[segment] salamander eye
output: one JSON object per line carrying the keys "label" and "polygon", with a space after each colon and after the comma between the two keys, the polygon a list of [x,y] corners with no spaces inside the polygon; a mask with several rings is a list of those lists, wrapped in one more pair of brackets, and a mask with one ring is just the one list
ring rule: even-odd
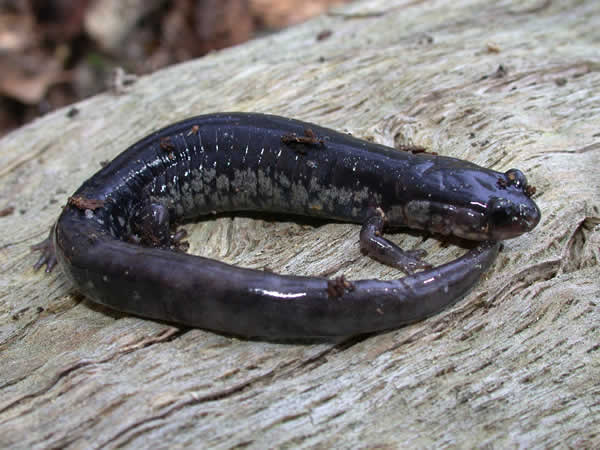
{"label": "salamander eye", "polygon": [[515,206],[511,201],[501,198],[493,198],[488,205],[489,210],[488,215],[491,224],[495,227],[503,227],[510,226],[517,213]]}
{"label": "salamander eye", "polygon": [[521,171],[517,169],[509,169],[505,174],[508,180],[508,186],[514,186],[521,189],[526,189],[527,185],[527,179],[525,175]]}

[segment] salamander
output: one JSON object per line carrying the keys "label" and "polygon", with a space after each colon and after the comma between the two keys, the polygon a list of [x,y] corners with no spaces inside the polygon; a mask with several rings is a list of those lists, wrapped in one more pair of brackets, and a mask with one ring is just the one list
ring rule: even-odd
{"label": "salamander", "polygon": [[[501,173],[458,159],[426,153],[401,151],[298,120],[255,113],[221,113],[192,117],[161,129],[135,143],[81,185],[64,208],[45,243],[34,247],[43,253],[36,267],[46,264],[49,272],[57,261],[68,278],[87,298],[121,312],[246,337],[286,338],[348,336],[391,329],[426,318],[462,298],[492,264],[499,250],[499,242],[532,230],[541,218],[524,174],[515,168]],[[311,216],[361,224],[360,251],[383,263],[402,270],[408,275],[388,281],[284,275],[239,267],[178,251],[182,233],[173,233],[173,224],[213,214],[249,211]],[[388,227],[405,227],[479,242],[458,259],[434,268],[422,260],[422,250],[405,251],[382,236]]]}

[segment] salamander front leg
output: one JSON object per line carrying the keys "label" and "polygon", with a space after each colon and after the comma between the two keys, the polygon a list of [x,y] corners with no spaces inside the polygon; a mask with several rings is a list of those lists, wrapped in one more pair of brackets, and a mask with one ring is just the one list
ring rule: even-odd
{"label": "salamander front leg", "polygon": [[360,234],[360,246],[363,253],[382,263],[399,269],[409,275],[420,269],[429,269],[434,267],[420,259],[426,255],[425,250],[419,250],[405,251],[392,242],[382,237],[384,224],[384,215],[379,209],[377,214],[371,217],[363,224]]}

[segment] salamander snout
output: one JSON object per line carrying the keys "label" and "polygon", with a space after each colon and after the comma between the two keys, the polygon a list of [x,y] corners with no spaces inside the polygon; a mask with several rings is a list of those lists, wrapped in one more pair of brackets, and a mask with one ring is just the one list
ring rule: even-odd
{"label": "salamander snout", "polygon": [[487,206],[488,213],[487,214],[490,235],[492,239],[501,240],[512,238],[532,230],[539,223],[541,216],[540,210],[534,202],[527,197],[523,196],[524,197],[517,201],[507,198],[499,197],[495,197],[490,200]]}

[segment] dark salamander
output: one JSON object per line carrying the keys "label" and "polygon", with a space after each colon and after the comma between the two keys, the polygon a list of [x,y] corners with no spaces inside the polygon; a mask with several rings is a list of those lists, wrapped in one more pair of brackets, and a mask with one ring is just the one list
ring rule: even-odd
{"label": "dark salamander", "polygon": [[[541,213],[530,197],[533,191],[523,174],[514,168],[503,174],[454,158],[400,151],[296,120],[260,114],[224,113],[195,117],[167,127],[140,140],[89,179],[70,198],[46,242],[35,248],[44,252],[36,267],[46,264],[50,270],[57,260],[74,285],[91,300],[124,312],[237,335],[276,338],[346,336],[389,329],[428,317],[461,298],[495,260],[501,240],[511,238],[535,228]],[[361,251],[410,275],[390,281],[333,279],[283,275],[241,268],[174,250],[180,237],[172,234],[172,224],[216,212],[258,211],[312,216],[364,224],[360,234]],[[482,242],[456,260],[434,268],[422,261],[420,251],[404,251],[381,236],[384,226],[403,226]]]}

